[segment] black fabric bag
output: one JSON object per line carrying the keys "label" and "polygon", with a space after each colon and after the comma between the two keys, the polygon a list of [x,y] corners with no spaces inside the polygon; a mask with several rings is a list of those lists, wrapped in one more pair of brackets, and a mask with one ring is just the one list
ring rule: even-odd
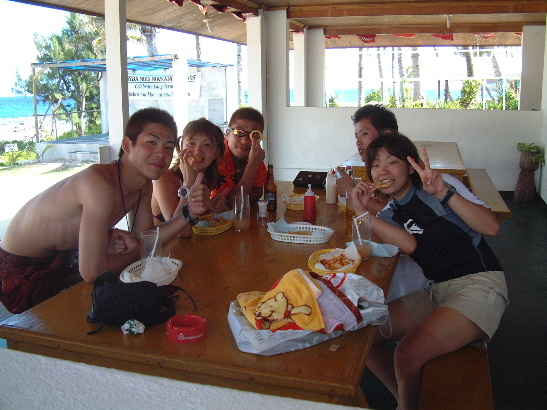
{"label": "black fabric bag", "polygon": [[[151,282],[145,281],[130,283],[125,283],[118,279],[118,275],[111,272],[107,272],[96,279],[92,295],[92,306],[91,311],[88,315],[88,321],[94,323],[120,326],[128,320],[135,319],[148,326],[165,322],[176,313],[176,300],[178,296],[174,293],[182,289],[175,286],[158,286]],[[97,329],[87,334],[94,334],[101,330],[102,326]]]}
{"label": "black fabric bag", "polygon": [[300,171],[293,181],[293,185],[297,187],[303,187],[307,188],[309,183],[313,188],[325,188],[325,184],[327,172],[307,171]]}

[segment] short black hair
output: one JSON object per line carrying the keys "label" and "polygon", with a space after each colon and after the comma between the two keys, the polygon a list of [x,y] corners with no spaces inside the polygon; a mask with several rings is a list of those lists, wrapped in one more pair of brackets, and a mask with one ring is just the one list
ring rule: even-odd
{"label": "short black hair", "polygon": [[351,117],[354,124],[355,124],[364,119],[369,119],[375,129],[379,132],[386,129],[398,131],[398,124],[394,113],[384,106],[379,104],[367,104],[357,110]]}
{"label": "short black hair", "polygon": [[232,115],[229,122],[229,126],[231,127],[233,123],[236,119],[242,119],[254,122],[260,125],[262,131],[264,128],[264,118],[261,112],[251,107],[243,107],[236,110]]}
{"label": "short black hair", "polygon": [[[135,144],[138,136],[147,124],[152,123],[158,123],[172,130],[175,137],[178,135],[177,126],[172,116],[167,111],[156,108],[148,107],[137,111],[131,115],[125,127],[124,136],[126,136]],[[123,154],[122,148],[120,148],[119,157],[120,159]]]}
{"label": "short black hair", "polygon": [[[367,151],[367,171],[370,180],[372,180],[372,165],[375,160],[380,149],[384,148],[388,153],[408,163],[407,157],[413,158],[418,163],[422,163],[416,147],[410,139],[404,135],[396,131],[390,130],[385,131],[381,131],[379,136],[368,146]],[[423,187],[419,176],[416,172],[411,175],[412,183],[419,188]]]}

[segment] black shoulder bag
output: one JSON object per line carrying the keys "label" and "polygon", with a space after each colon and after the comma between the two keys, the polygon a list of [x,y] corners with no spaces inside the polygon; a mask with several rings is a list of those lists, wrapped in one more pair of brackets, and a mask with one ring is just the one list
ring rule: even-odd
{"label": "black shoulder bag", "polygon": [[117,274],[110,272],[106,272],[96,279],[92,293],[92,307],[86,319],[90,322],[100,324],[98,328],[87,333],[94,334],[100,331],[104,325],[111,325],[120,326],[130,319],[135,319],[142,322],[145,326],[149,326],[165,322],[176,313],[177,291],[182,291],[188,296],[195,310],[197,309],[194,299],[180,287],[170,285],[164,286],[158,286],[152,282],[144,281],[129,283],[125,283],[120,280]]}

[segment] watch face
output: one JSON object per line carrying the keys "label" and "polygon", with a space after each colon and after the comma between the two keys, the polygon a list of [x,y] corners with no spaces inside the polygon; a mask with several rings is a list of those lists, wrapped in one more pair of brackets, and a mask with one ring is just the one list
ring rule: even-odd
{"label": "watch face", "polygon": [[181,186],[178,191],[178,196],[183,199],[187,199],[189,195],[190,191],[187,187],[183,186]]}

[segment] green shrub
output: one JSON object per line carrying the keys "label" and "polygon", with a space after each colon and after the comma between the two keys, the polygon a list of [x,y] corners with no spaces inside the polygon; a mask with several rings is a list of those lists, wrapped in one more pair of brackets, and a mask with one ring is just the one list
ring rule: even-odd
{"label": "green shrub", "polygon": [[540,165],[544,165],[545,161],[545,152],[543,147],[537,144],[533,143],[517,143],[517,150],[520,152],[526,152],[530,153],[535,163]]}

